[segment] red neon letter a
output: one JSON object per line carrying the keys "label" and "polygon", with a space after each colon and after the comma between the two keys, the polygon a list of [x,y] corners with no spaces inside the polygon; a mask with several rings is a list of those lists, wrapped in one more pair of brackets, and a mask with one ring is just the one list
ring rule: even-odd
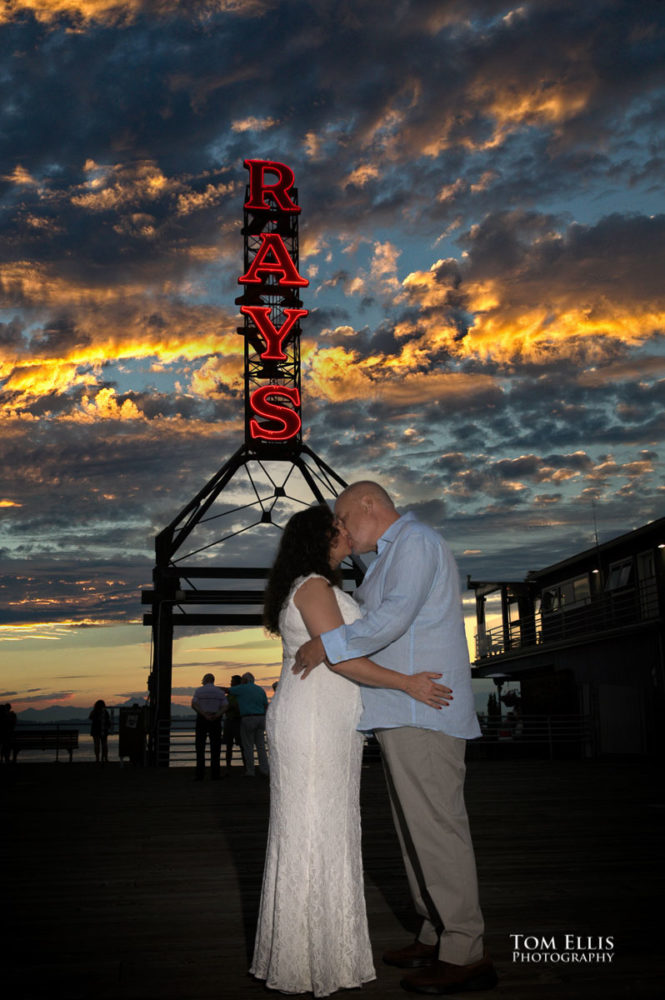
{"label": "red neon letter a", "polygon": [[310,282],[300,276],[290,256],[282,238],[277,232],[261,233],[261,245],[255,255],[246,273],[238,278],[238,283],[247,284],[259,284],[263,281],[261,275],[267,276],[271,274],[280,275],[277,284],[281,286],[307,286]]}
{"label": "red neon letter a", "polygon": [[[249,198],[244,207],[248,210],[269,210],[272,206],[264,200],[267,192],[271,195],[281,210],[290,213],[298,213],[302,210],[289,196],[288,191],[293,185],[295,180],[293,171],[286,165],[275,161],[253,160],[245,160],[244,165],[250,171],[249,182]],[[265,184],[264,175],[266,171],[277,174],[279,180],[273,184]]]}
{"label": "red neon letter a", "polygon": [[260,354],[260,358],[266,360],[286,360],[287,356],[282,349],[282,344],[298,319],[307,315],[309,310],[285,308],[284,312],[286,319],[279,329],[275,327],[270,318],[270,307],[264,306],[241,306],[240,312],[250,317],[262,335],[265,341],[266,349]]}
{"label": "red neon letter a", "polygon": [[295,406],[300,406],[300,396],[297,387],[287,387],[276,385],[266,385],[255,390],[250,396],[250,404],[253,411],[260,417],[279,422],[284,425],[273,430],[259,424],[257,420],[250,419],[250,431],[252,438],[275,440],[287,440],[296,435],[301,427],[301,420],[299,414],[288,406],[270,401],[269,397],[286,397]]}

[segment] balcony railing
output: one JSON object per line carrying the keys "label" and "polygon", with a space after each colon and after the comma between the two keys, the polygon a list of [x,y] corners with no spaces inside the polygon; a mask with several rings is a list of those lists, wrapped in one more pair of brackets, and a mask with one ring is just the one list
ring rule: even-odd
{"label": "balcony railing", "polygon": [[518,743],[522,745],[538,744],[547,746],[551,756],[555,747],[573,743],[582,748],[590,755],[594,753],[596,738],[592,717],[588,715],[516,715],[512,714],[499,716],[493,715],[479,716],[482,736],[478,743]]}
{"label": "balcony railing", "polygon": [[635,587],[607,592],[574,605],[550,611],[536,611],[532,617],[511,622],[507,628],[497,626],[486,631],[484,636],[476,634],[476,659],[488,659],[525,648],[552,643],[564,642],[592,634],[597,634],[634,625],[647,620],[658,619],[660,611],[656,578],[647,580]]}

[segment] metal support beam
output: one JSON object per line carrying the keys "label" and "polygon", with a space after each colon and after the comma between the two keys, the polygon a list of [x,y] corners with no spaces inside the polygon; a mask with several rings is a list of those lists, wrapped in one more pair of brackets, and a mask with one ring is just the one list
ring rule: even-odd
{"label": "metal support beam", "polygon": [[[149,680],[151,712],[150,761],[168,764],[168,748],[170,728],[174,629],[190,627],[257,627],[262,624],[263,594],[270,568],[206,563],[198,565],[192,561],[202,551],[183,552],[184,544],[192,540],[201,525],[225,514],[213,515],[214,506],[237,474],[251,467],[277,463],[284,473],[282,485],[274,485],[270,497],[260,497],[254,502],[258,509],[256,525],[273,522],[273,511],[286,497],[292,471],[297,469],[313,502],[326,502],[335,498],[348,484],[306,445],[295,446],[287,451],[264,443],[253,447],[243,444],[155,539],[156,564],[153,573],[153,589],[142,592],[142,603],[152,608],[143,617],[144,624],[152,630],[153,652],[152,672]],[[343,571],[345,579],[360,584],[365,571],[362,561],[354,556],[351,565]],[[203,547],[206,557],[212,548],[222,550],[226,537]],[[256,581],[261,584],[253,589],[241,585],[243,581]],[[199,581],[210,585],[197,586]]]}

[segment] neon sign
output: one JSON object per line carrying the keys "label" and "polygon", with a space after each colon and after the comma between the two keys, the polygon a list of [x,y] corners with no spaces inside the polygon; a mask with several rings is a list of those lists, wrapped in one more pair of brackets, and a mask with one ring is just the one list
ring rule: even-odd
{"label": "neon sign", "polygon": [[[250,211],[270,210],[271,205],[266,200],[267,193],[272,196],[280,209],[286,212],[298,213],[302,210],[292,199],[288,192],[295,184],[295,177],[291,168],[284,164],[275,161],[253,160],[245,160],[244,165],[250,170],[249,185],[249,197],[245,204],[245,208]],[[265,177],[266,172],[274,174],[278,177],[277,183],[267,184]]]}
{"label": "neon sign", "polygon": [[246,274],[238,278],[238,283],[249,284],[262,284],[265,279],[271,275],[278,276],[277,284],[282,287],[297,286],[305,286],[309,284],[308,280],[300,277],[284,243],[282,236],[278,233],[260,233],[261,244]]}
{"label": "neon sign", "polygon": [[[251,405],[254,413],[259,416],[268,418],[282,425],[273,429],[260,424],[253,417],[250,421],[250,429],[252,438],[264,438],[272,440],[286,440],[292,438],[301,429],[301,418],[295,409],[290,409],[283,405],[283,397],[289,399],[295,407],[300,407],[300,399],[299,390],[295,387],[266,385],[253,391],[250,397]],[[274,402],[275,398],[281,402]]]}
{"label": "neon sign", "polygon": [[270,308],[266,306],[241,306],[240,312],[249,316],[265,340],[266,349],[259,354],[262,359],[273,360],[287,360],[287,355],[283,353],[281,345],[292,329],[297,320],[307,315],[308,311],[304,309],[291,309],[286,307],[283,311],[287,318],[278,330],[274,325],[270,317]]}
{"label": "neon sign", "polygon": [[298,290],[310,284],[298,271],[298,207],[293,170],[285,164],[267,160],[245,160],[244,165],[250,171],[244,210],[245,268],[237,283],[245,286],[244,293],[237,301],[246,324],[237,332],[245,337],[245,374],[246,442],[289,443],[299,440],[302,426],[300,387],[299,321],[309,314],[298,298]]}

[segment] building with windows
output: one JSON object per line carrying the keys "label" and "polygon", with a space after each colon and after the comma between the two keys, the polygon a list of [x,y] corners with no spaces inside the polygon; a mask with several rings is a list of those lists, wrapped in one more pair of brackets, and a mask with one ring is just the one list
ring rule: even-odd
{"label": "building with windows", "polygon": [[[468,581],[468,586],[475,591],[477,628],[473,676],[494,678],[499,688],[506,681],[520,681],[521,696],[519,709],[527,735],[527,718],[584,719],[589,725],[586,753],[661,753],[665,745],[663,719],[665,708],[665,517],[530,574],[521,582]],[[496,608],[496,625],[487,611],[493,604]]]}

